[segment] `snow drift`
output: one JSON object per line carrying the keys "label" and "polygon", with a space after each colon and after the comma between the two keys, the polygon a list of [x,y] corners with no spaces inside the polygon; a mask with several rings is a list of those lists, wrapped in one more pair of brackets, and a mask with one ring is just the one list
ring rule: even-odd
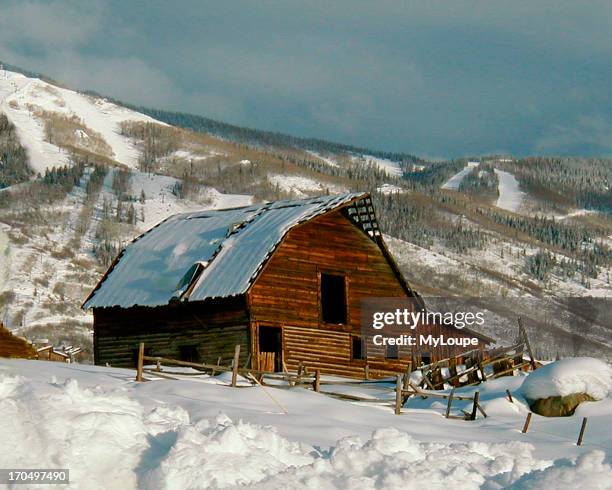
{"label": "snow drift", "polygon": [[612,368],[602,360],[586,357],[564,359],[548,364],[533,372],[526,378],[521,387],[522,394],[529,400],[543,399],[548,397],[565,396],[578,393],[586,394],[597,400],[603,400],[608,394],[612,386]]}
{"label": "snow drift", "polygon": [[[451,487],[466,489],[490,488],[535,488],[569,482],[581,483],[581,487],[600,488],[612,479],[612,470],[600,451],[589,451],[577,459],[546,460],[535,457],[535,446],[521,442],[422,442],[400,429],[388,427],[375,430],[370,437],[345,436],[327,449],[284,438],[274,427],[232,419],[223,414],[196,420],[183,407],[162,401],[169,396],[162,387],[170,387],[174,401],[185,400],[175,390],[184,383],[154,383],[84,387],[85,374],[81,369],[79,380],[36,382],[22,375],[0,374],[0,432],[11,435],[11,444],[0,445],[0,467],[31,467],[70,468],[71,488],[88,489],[111,488],[183,489],[248,487],[305,489],[422,488],[441,489]],[[148,385],[157,385],[155,400],[150,400],[149,410],[135,398]],[[117,383],[121,370],[90,368],[88,376],[105,373]],[[77,368],[51,365],[53,371]],[[197,383],[198,392],[212,385]],[[236,391],[223,387],[229,398]],[[12,365],[36,368],[33,363]],[[301,389],[294,394],[300,399]]]}

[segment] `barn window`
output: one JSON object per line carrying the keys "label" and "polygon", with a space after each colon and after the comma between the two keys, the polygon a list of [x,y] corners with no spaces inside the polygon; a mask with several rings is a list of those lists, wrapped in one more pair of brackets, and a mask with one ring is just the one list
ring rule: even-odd
{"label": "barn window", "polygon": [[386,353],[385,357],[389,359],[398,359],[399,357],[399,347],[396,345],[392,345],[388,344],[390,345],[386,345]]}
{"label": "barn window", "polygon": [[183,345],[179,347],[179,355],[181,361],[192,362],[197,363],[201,361],[200,356],[197,345]]}
{"label": "barn window", "polygon": [[423,365],[427,365],[431,363],[431,357],[429,352],[423,352],[421,355],[421,364]]}
{"label": "barn window", "polygon": [[352,360],[362,360],[366,358],[365,351],[365,345],[363,337],[354,335],[356,336],[352,336]]}
{"label": "barn window", "polygon": [[341,275],[322,273],[320,286],[321,292],[321,310],[323,322],[335,324],[347,324],[346,286],[345,276]]}

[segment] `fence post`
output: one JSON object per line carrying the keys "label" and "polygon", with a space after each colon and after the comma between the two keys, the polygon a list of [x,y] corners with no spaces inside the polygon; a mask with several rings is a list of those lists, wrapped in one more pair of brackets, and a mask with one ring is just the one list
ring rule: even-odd
{"label": "fence post", "polygon": [[482,381],[487,381],[487,377],[483,366],[482,363],[482,361],[478,361],[478,367],[480,371],[482,377]]}
{"label": "fence post", "polygon": [[401,375],[397,375],[396,378],[396,391],[395,410],[395,414],[398,415],[401,413],[402,399],[402,379]]}
{"label": "fence post", "polygon": [[369,380],[370,379],[369,368],[369,364],[366,363],[364,367],[364,372],[365,380]]}
{"label": "fence post", "polygon": [[304,365],[302,361],[299,361],[299,363],[296,377],[294,385],[297,386],[300,384],[301,378],[304,372]]}
{"label": "fence post", "polygon": [[530,363],[532,370],[536,370],[537,368],[534,357],[526,330],[523,323],[522,319],[519,315],[518,319],[519,331],[522,336],[530,358]]}
{"label": "fence post", "polygon": [[316,392],[320,392],[320,370],[318,369],[316,370],[315,371],[314,390]]}
{"label": "fence post", "polygon": [[584,417],[582,423],[578,439],[577,444],[577,446],[581,446],[582,444],[583,438],[585,431],[587,423],[587,417]]}
{"label": "fence post", "polygon": [[445,417],[447,418],[449,417],[452,403],[455,390],[454,386],[451,391],[449,396],[448,401]]}
{"label": "fence post", "polygon": [[473,405],[473,409],[470,418],[472,421],[476,419],[476,413],[478,408],[479,402],[479,391],[474,392]]}
{"label": "fence post", "polygon": [[142,382],[143,380],[144,354],[144,344],[142,341],[139,345],[138,356],[136,381],[138,382]]}
{"label": "fence post", "polygon": [[240,344],[235,345],[235,351],[234,355],[232,373],[232,377],[231,386],[236,388],[237,380],[238,369],[240,350]]}
{"label": "fence post", "polygon": [[525,421],[524,426],[522,430],[522,433],[527,433],[531,419],[532,415],[532,412],[529,412]]}
{"label": "fence post", "polygon": [[407,368],[403,375],[403,388],[404,390],[408,390],[410,388],[409,383],[410,385],[410,377],[411,371],[410,367],[407,367]]}

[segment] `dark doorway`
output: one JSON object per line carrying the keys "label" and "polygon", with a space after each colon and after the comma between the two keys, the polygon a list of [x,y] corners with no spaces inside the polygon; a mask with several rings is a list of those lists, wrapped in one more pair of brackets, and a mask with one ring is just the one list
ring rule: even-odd
{"label": "dark doorway", "polygon": [[278,372],[282,371],[282,332],[280,327],[260,326],[259,329],[259,369],[263,371],[271,371]]}
{"label": "dark doorway", "polygon": [[356,336],[352,336],[352,360],[362,360],[366,358],[365,351],[365,345],[363,337],[354,335]]}
{"label": "dark doorway", "polygon": [[338,275],[322,273],[320,286],[321,290],[321,313],[323,322],[335,324],[347,324],[346,288],[346,283],[344,275]]}

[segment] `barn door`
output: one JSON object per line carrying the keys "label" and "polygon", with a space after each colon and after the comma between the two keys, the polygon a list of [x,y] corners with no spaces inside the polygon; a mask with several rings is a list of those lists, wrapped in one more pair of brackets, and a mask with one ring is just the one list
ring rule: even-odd
{"label": "barn door", "polygon": [[258,338],[259,340],[258,354],[259,360],[259,370],[263,371],[276,372],[282,371],[282,328],[275,326],[259,326]]}

